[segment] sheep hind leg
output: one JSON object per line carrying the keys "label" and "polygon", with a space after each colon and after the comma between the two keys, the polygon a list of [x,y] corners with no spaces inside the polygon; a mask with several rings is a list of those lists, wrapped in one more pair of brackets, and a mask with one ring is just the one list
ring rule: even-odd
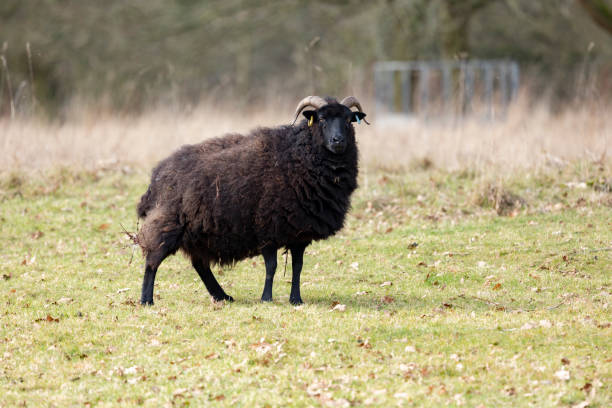
{"label": "sheep hind leg", "polygon": [[140,301],[142,305],[154,305],[153,297],[155,277],[159,266],[162,262],[171,252],[165,247],[163,247],[147,254],[145,264],[145,270],[142,288],[141,301]]}
{"label": "sheep hind leg", "polygon": [[303,264],[303,256],[306,246],[307,245],[297,245],[290,247],[292,260],[292,280],[290,296],[289,300],[291,304],[295,305],[299,305],[303,303],[300,292],[300,277]]}
{"label": "sheep hind leg", "polygon": [[272,302],[272,294],[273,282],[276,269],[277,265],[277,248],[265,247],[262,251],[262,256],[263,254],[266,270],[266,274],[265,283],[261,299],[262,302]]}
{"label": "sheep hind leg", "polygon": [[205,262],[198,258],[192,258],[192,265],[193,265],[208,291],[215,301],[221,301],[225,300],[230,302],[234,301],[233,297],[226,294],[212,273],[209,264]]}

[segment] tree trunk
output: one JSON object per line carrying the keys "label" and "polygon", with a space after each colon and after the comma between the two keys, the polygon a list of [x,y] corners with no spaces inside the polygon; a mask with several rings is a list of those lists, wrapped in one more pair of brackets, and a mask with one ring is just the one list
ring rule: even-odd
{"label": "tree trunk", "polygon": [[605,0],[578,0],[579,5],[580,4],[593,20],[594,22],[609,33],[612,34],[612,7],[607,4]]}

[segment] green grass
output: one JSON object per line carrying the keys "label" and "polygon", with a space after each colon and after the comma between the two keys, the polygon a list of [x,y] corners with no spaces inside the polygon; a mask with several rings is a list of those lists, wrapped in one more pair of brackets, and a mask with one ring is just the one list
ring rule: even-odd
{"label": "green grass", "polygon": [[[121,229],[136,230],[135,204],[146,187],[147,174],[141,171],[81,173],[58,171],[39,178],[7,173],[0,183],[0,323],[0,406],[138,405],[301,406],[573,406],[587,401],[590,407],[606,407],[612,402],[612,298],[612,195],[604,188],[611,175],[608,168],[579,164],[560,171],[547,170],[492,179],[469,172],[376,170],[363,173],[346,228],[333,239],[311,245],[306,252],[302,287],[303,307],[289,305],[290,261],[284,276],[281,252],[272,305],[259,303],[265,273],[261,257],[244,261],[227,270],[214,270],[222,286],[237,300],[231,304],[213,304],[198,277],[181,255],[162,263],[156,283],[155,307],[138,306],[143,260]],[[489,193],[491,184],[520,195],[528,204],[507,217],[498,216]]]}

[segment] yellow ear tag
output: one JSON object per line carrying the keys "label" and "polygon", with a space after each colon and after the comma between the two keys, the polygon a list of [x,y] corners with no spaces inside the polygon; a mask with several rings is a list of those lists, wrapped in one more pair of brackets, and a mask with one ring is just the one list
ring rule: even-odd
{"label": "yellow ear tag", "polygon": [[314,120],[314,116],[311,116],[308,122],[308,125],[309,127],[312,126]]}

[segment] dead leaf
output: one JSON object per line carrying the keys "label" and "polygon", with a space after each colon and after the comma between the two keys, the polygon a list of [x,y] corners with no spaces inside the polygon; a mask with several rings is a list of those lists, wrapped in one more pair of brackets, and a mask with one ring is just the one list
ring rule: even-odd
{"label": "dead leaf", "polygon": [[272,345],[266,342],[262,338],[260,342],[254,343],[250,345],[251,348],[255,350],[258,354],[264,354],[272,350]]}
{"label": "dead leaf", "polygon": [[380,286],[380,287],[391,286],[394,284],[390,281],[387,281],[383,282]]}
{"label": "dead leaf", "polygon": [[563,365],[568,365],[570,364],[570,360],[566,358],[562,358],[561,361]]}
{"label": "dead leaf", "polygon": [[215,352],[211,353],[205,356],[205,359],[215,359],[219,358],[219,354]]}
{"label": "dead leaf", "polygon": [[501,289],[502,285],[501,283],[497,283],[493,286],[492,290],[495,290],[496,291]]}
{"label": "dead leaf", "polygon": [[215,396],[213,399],[217,401],[221,401],[225,399],[225,396],[222,394]]}
{"label": "dead leaf", "polygon": [[331,311],[335,311],[344,312],[346,309],[346,305],[342,304],[336,304],[331,310]]}
{"label": "dead leaf", "polygon": [[569,371],[565,370],[566,369],[561,369],[554,373],[554,376],[560,380],[565,381],[571,380],[570,379],[570,375]]}
{"label": "dead leaf", "polygon": [[4,280],[9,280],[12,276],[12,274],[10,273],[8,274],[3,274],[2,276]]}
{"label": "dead leaf", "polygon": [[184,394],[189,391],[187,388],[179,388],[174,391],[172,395],[173,395],[173,398],[180,398],[184,397]]}
{"label": "dead leaf", "polygon": [[73,299],[68,297],[63,297],[58,300],[57,301],[58,304],[68,304],[73,302]]}
{"label": "dead leaf", "polygon": [[103,231],[107,230],[110,226],[108,223],[103,223],[98,226],[98,230]]}
{"label": "dead leaf", "polygon": [[52,322],[56,323],[59,322],[59,318],[55,318],[48,314],[45,318],[41,318],[34,320],[37,322],[45,321],[48,322]]}
{"label": "dead leaf", "polygon": [[382,302],[386,304],[389,304],[394,302],[394,298],[390,296],[383,296],[382,298]]}
{"label": "dead leaf", "polygon": [[360,347],[367,349],[371,349],[371,344],[370,344],[368,339],[362,340],[364,339],[358,338],[357,341],[357,346]]}

